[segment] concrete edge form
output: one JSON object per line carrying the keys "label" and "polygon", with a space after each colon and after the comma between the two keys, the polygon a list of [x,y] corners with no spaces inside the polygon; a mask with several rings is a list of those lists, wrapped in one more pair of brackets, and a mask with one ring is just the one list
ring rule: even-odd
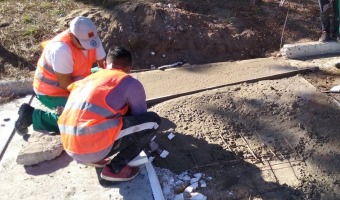
{"label": "concrete edge form", "polygon": [[153,194],[154,200],[164,200],[164,196],[158,178],[151,162],[150,161],[145,164],[149,179],[151,187]]}
{"label": "concrete edge form", "polygon": [[300,58],[304,57],[320,55],[329,54],[340,53],[340,43],[336,42],[337,41],[333,41],[331,42],[325,42],[327,43],[319,42],[298,43],[296,44],[286,44],[280,49],[280,53],[283,57],[290,58]]}

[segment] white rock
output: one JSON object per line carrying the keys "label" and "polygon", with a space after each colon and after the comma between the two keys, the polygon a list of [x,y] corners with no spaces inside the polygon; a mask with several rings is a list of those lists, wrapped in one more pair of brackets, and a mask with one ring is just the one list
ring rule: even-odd
{"label": "white rock", "polygon": [[184,181],[188,181],[192,179],[187,175],[184,176],[180,178],[180,179]]}
{"label": "white rock", "polygon": [[200,193],[191,193],[191,196],[190,200],[206,200],[207,198],[207,197]]}
{"label": "white rock", "polygon": [[187,187],[184,191],[190,193],[195,190],[198,186],[198,182],[194,183]]}
{"label": "white rock", "polygon": [[182,193],[175,195],[175,196],[174,200],[184,200],[184,196],[183,193]]}
{"label": "white rock", "polygon": [[190,180],[190,184],[191,184],[195,183],[199,181],[199,178],[193,178]]}
{"label": "white rock", "polygon": [[201,173],[197,173],[193,175],[195,176],[193,177],[200,179],[201,178],[203,174]]}
{"label": "white rock", "polygon": [[202,188],[206,187],[206,182],[204,180],[200,180],[199,182],[200,184],[201,189]]}
{"label": "white rock", "polygon": [[37,164],[41,162],[51,160],[55,158],[61,154],[63,150],[63,147],[61,142],[60,135],[51,135],[45,134],[38,132],[33,132],[33,133],[26,144],[23,147],[20,151],[17,157],[16,161],[18,164],[25,165],[32,165]]}
{"label": "white rock", "polygon": [[171,140],[176,136],[171,132],[168,136],[168,139]]}
{"label": "white rock", "polygon": [[155,52],[151,52],[151,55],[155,55]]}
{"label": "white rock", "polygon": [[212,180],[212,177],[207,177],[206,180],[208,181]]}
{"label": "white rock", "polygon": [[160,155],[161,158],[166,158],[169,154],[169,152],[165,150],[164,149]]}

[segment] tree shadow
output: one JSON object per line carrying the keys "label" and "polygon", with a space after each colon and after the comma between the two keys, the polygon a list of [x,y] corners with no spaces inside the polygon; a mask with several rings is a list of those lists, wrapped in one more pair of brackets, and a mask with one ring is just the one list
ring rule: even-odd
{"label": "tree shadow", "polygon": [[25,59],[9,51],[1,44],[0,45],[0,73],[4,73],[5,71],[5,67],[4,69],[5,63],[7,63],[15,67],[22,69],[26,68],[30,70],[34,70],[35,69],[34,65]]}
{"label": "tree shadow", "polygon": [[24,166],[25,169],[27,174],[33,175],[36,176],[50,174],[56,171],[66,167],[73,161],[73,157],[72,159],[64,150],[59,156],[52,160],[42,162],[38,164],[30,166]]}
{"label": "tree shadow", "polygon": [[[167,150],[170,154],[165,158],[156,157],[153,163],[155,166],[168,169],[178,174],[185,171],[189,171],[193,173],[203,173],[207,176],[211,176],[212,180],[207,183],[207,187],[196,190],[202,193],[210,199],[243,199],[253,197],[261,197],[264,199],[283,199],[300,197],[303,195],[300,191],[286,185],[278,182],[274,179],[270,180],[262,178],[268,170],[261,169],[255,165],[250,163],[243,159],[242,155],[238,155],[234,152],[226,150],[224,146],[219,144],[221,140],[216,138],[214,142],[208,142],[203,138],[208,136],[198,137],[182,132],[175,131],[176,126],[170,125],[175,123],[162,123],[160,129],[161,133],[158,134],[156,140],[161,149]],[[171,140],[168,139],[169,132],[175,134],[175,137]]]}

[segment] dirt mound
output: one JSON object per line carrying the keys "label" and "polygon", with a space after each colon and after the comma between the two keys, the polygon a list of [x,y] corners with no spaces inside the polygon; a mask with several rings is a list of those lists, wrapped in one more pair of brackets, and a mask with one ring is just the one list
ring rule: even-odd
{"label": "dirt mound", "polygon": [[[150,68],[173,63],[181,61],[193,64],[199,64],[223,61],[237,60],[261,57],[265,57],[268,52],[272,52],[279,49],[280,43],[280,33],[278,32],[281,22],[278,18],[284,19],[284,14],[283,10],[277,10],[275,18],[261,18],[261,14],[257,15],[249,16],[252,10],[248,10],[248,18],[240,19],[245,16],[241,9],[238,17],[226,18],[221,14],[226,10],[217,7],[206,9],[202,6],[191,7],[187,4],[181,3],[171,4],[136,2],[138,3],[125,3],[118,6],[111,10],[94,9],[76,10],[60,20],[62,25],[66,27],[69,20],[78,15],[82,15],[87,16],[93,19],[97,25],[106,50],[115,45],[125,46],[133,52],[134,64],[137,68]],[[256,21],[260,22],[262,26],[249,26]],[[230,6],[235,10],[230,10],[235,13],[239,6]],[[270,9],[262,15],[267,15],[274,11]],[[199,9],[202,12],[192,12]],[[263,29],[269,29],[264,34]]]}

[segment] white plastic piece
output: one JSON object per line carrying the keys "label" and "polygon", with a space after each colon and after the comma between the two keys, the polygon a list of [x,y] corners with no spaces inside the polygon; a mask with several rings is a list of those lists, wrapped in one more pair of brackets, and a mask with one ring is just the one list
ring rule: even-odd
{"label": "white plastic piece", "polygon": [[198,186],[198,182],[194,183],[187,187],[184,191],[190,193],[195,190]]}
{"label": "white plastic piece", "polygon": [[208,181],[212,180],[212,177],[207,177],[206,180]]}
{"label": "white plastic piece", "polygon": [[193,178],[190,180],[190,184],[191,184],[195,183],[199,181],[199,178]]}
{"label": "white plastic piece", "polygon": [[165,150],[164,149],[160,155],[161,158],[166,158],[169,154],[169,152]]}
{"label": "white plastic piece", "polygon": [[140,154],[131,161],[128,164],[128,165],[133,167],[135,166],[139,166],[148,162],[149,161],[147,156],[143,150]]}
{"label": "white plastic piece", "polygon": [[207,198],[207,197],[200,193],[191,193],[191,196],[190,200],[206,200]]}
{"label": "white plastic piece", "polygon": [[171,140],[176,136],[171,132],[168,136],[168,139]]}
{"label": "white plastic piece", "polygon": [[201,188],[205,188],[206,186],[206,182],[203,180],[201,180],[199,181],[200,185]]}
{"label": "white plastic piece", "polygon": [[145,165],[147,170],[150,183],[153,194],[154,199],[161,200],[165,200],[164,197],[160,184],[155,171],[151,163],[149,162],[148,161]]}

